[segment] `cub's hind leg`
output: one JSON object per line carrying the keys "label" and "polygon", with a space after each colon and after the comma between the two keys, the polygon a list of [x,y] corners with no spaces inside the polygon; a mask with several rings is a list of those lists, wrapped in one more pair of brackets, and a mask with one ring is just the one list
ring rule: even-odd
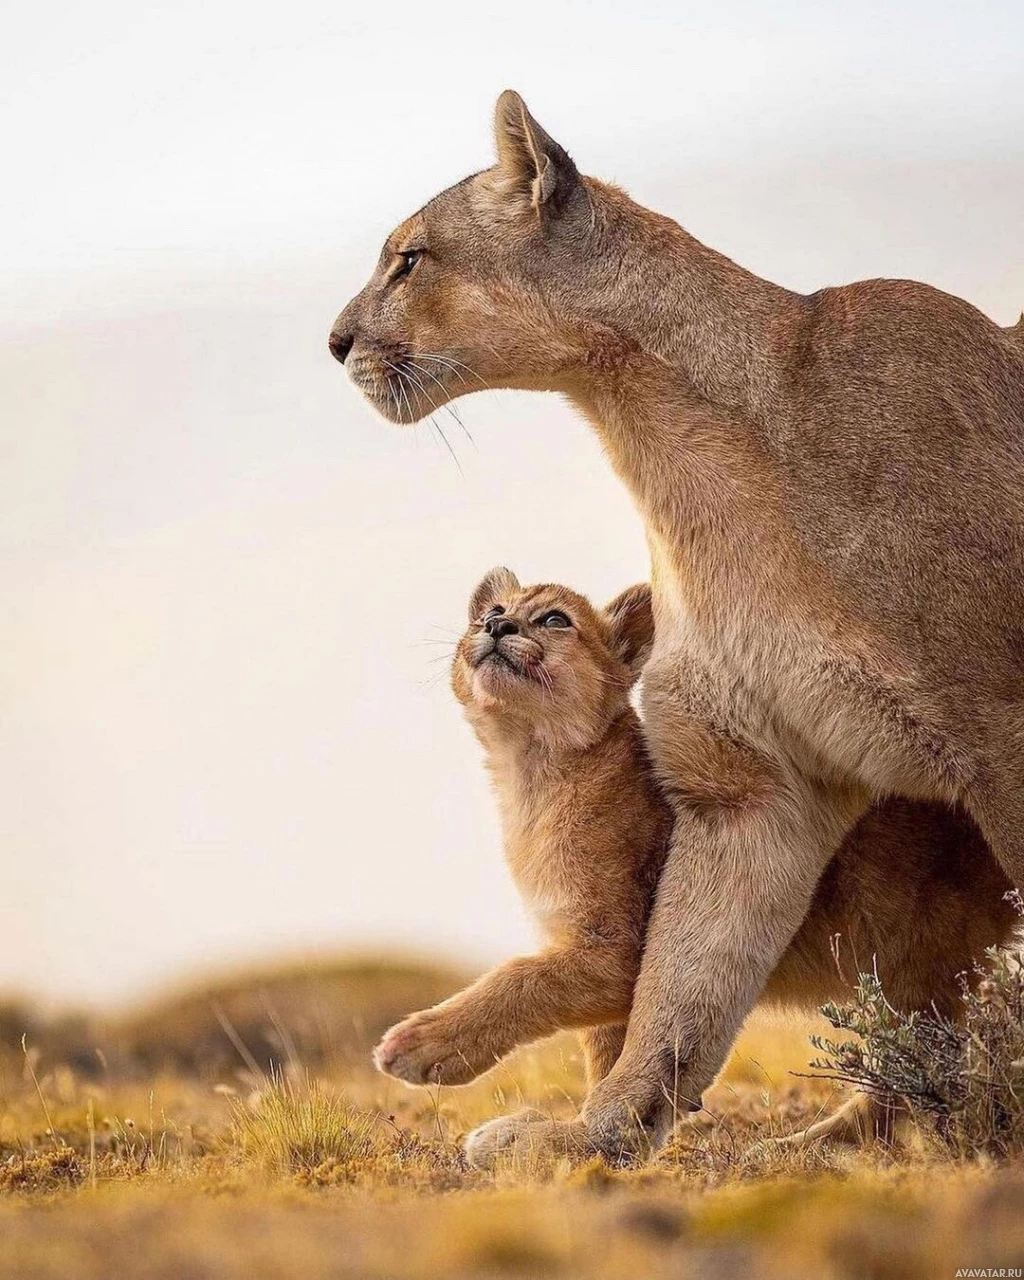
{"label": "cub's hind leg", "polygon": [[[578,1145],[570,1126],[562,1126],[535,1108],[526,1108],[515,1114],[499,1117],[480,1126],[468,1136],[465,1148],[470,1163],[477,1167],[490,1168],[502,1157],[524,1160],[529,1163],[538,1147],[550,1153],[574,1156],[589,1154],[584,1135],[579,1135]],[[608,1075],[620,1055],[625,1038],[626,1026],[624,1022],[593,1026],[581,1029],[578,1034],[584,1058],[588,1092]]]}
{"label": "cub's hind leg", "polygon": [[584,1056],[586,1079],[588,1091],[607,1076],[620,1056],[626,1035],[626,1023],[617,1023],[585,1028],[578,1033]]}

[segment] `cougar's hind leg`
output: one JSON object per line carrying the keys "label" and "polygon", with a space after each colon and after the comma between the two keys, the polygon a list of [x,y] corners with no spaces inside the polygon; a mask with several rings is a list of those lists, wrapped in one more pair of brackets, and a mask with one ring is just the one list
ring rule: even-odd
{"label": "cougar's hind leg", "polygon": [[852,1146],[863,1146],[878,1142],[893,1146],[896,1140],[896,1122],[901,1110],[897,1105],[887,1103],[867,1093],[859,1091],[832,1114],[792,1134],[770,1140],[771,1146],[795,1149],[804,1148],[820,1141],[828,1140]]}

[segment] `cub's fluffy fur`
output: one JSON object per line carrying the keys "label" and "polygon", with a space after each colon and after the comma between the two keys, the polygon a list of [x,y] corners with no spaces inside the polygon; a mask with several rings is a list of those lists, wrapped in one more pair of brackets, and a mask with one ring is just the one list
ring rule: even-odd
{"label": "cub's fluffy fur", "polygon": [[[622,1046],[650,906],[672,827],[672,808],[656,783],[628,691],[654,642],[649,588],[637,585],[622,593],[602,612],[566,586],[522,586],[508,569],[495,569],[483,581],[470,599],[470,626],[456,650],[452,685],[484,749],[499,801],[509,866],[547,941],[544,952],[500,966],[445,1003],[407,1019],[387,1034],[375,1056],[381,1069],[410,1082],[464,1083],[517,1045],[564,1027],[580,1028],[590,1084],[608,1073]],[[958,976],[988,947],[1007,940],[1017,917],[1004,896],[1010,885],[968,817],[939,805],[891,800],[871,808],[847,838],[817,885],[809,914],[766,985],[764,1001],[809,1009],[838,994],[859,969],[876,967],[892,1000],[906,1009],[933,1006],[954,1016],[959,1002]],[[830,1133],[851,1136],[885,1118],[870,1115],[862,1099],[798,1139]],[[486,1125],[468,1145],[472,1158],[485,1164],[515,1131],[507,1125],[497,1133]]]}
{"label": "cub's fluffy fur", "polygon": [[566,1027],[581,1028],[590,1079],[602,1078],[619,1055],[650,904],[671,828],[671,815],[653,780],[629,693],[654,634],[647,587],[630,588],[601,612],[569,588],[547,584],[523,588],[508,570],[496,569],[472,593],[469,628],[456,649],[452,685],[483,747],[500,805],[508,863],[546,941],[541,953],[505,963],[436,1008],[415,1014],[389,1032],[375,1053],[378,1067],[411,1083],[465,1083],[518,1045]]}

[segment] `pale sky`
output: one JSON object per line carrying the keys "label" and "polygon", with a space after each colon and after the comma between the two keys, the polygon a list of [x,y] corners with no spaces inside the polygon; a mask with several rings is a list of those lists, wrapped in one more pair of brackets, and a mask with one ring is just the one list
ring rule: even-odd
{"label": "pale sky", "polygon": [[525,579],[563,579],[603,600],[646,573],[640,524],[586,429],[553,397],[486,394],[461,406],[475,445],[449,423],[462,472],[428,431],[387,426],[362,403],[324,346],[332,318],[363,282],[390,227],[444,185],[490,162],[493,98],[513,86],[586,171],[619,182],[746,266],[798,290],[879,274],[919,277],[964,296],[1006,324],[1024,307],[1024,8],[1017,3],[945,4],[563,4],[338,6],[299,0],[287,6],[210,0],[157,7],[101,0],[8,12],[0,58],[0,274],[0,609],[0,990],[18,988],[62,999],[126,999],[178,975],[294,951],[399,948],[483,962],[529,944],[530,933],[507,876],[478,752],[447,689],[443,642],[461,629],[469,589],[492,563],[507,562]]}

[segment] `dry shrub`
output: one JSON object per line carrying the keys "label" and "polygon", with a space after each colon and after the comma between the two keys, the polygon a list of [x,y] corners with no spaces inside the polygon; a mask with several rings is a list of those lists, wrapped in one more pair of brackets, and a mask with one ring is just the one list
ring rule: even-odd
{"label": "dry shrub", "polygon": [[854,1042],[816,1036],[811,1039],[825,1056],[811,1064],[815,1070],[873,1093],[883,1101],[929,1121],[942,1145],[959,1158],[980,1154],[1003,1158],[1024,1153],[1024,961],[1017,950],[989,949],[985,968],[975,973],[976,983],[963,985],[961,1018],[955,1022],[933,1011],[901,1012],[889,1003],[876,974],[861,974],[851,1003],[825,1005],[823,1013],[835,1029],[859,1037]]}

